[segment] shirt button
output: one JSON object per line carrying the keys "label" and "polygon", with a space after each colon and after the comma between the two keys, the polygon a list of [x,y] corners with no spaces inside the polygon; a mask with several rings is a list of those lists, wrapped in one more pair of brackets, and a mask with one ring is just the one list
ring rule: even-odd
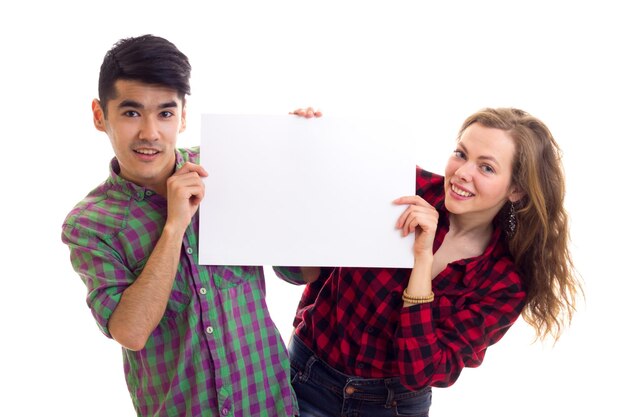
{"label": "shirt button", "polygon": [[203,295],[207,293],[207,292],[206,288],[202,287],[204,288],[200,288],[200,290],[199,290],[202,295],[203,293]]}
{"label": "shirt button", "polygon": [[186,252],[191,255],[193,253],[193,249],[192,248],[188,248],[187,247]]}
{"label": "shirt button", "polygon": [[364,368],[364,364],[362,363],[358,363],[357,366],[358,369],[362,369]]}
{"label": "shirt button", "polygon": [[225,416],[228,415],[229,411],[227,408],[223,408],[222,410],[222,414]]}
{"label": "shirt button", "polygon": [[213,326],[209,326],[206,328],[206,332],[209,334],[212,334],[214,330],[212,327]]}
{"label": "shirt button", "polygon": [[372,333],[374,332],[374,328],[370,326],[369,325],[366,329],[367,333]]}
{"label": "shirt button", "polygon": [[148,190],[147,189],[146,194],[147,196],[151,196],[153,193],[152,191]]}

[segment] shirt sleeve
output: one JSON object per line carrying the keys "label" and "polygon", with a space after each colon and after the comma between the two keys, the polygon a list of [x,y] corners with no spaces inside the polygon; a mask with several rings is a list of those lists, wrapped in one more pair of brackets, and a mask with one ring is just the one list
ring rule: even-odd
{"label": "shirt sleeve", "polygon": [[[289,283],[296,285],[303,285],[308,283],[303,279],[302,273],[300,267],[294,267],[274,266],[273,269],[277,276],[281,279]],[[324,267],[320,267],[320,275],[316,282],[325,281],[329,276],[334,268]]]}
{"label": "shirt sleeve", "polygon": [[308,283],[303,279],[300,267],[273,267],[274,270],[277,276],[287,282],[298,285],[307,284],[302,293],[293,322],[294,328],[297,328],[299,323],[302,321],[302,313],[305,309],[314,304],[317,295],[323,286],[325,281],[329,278],[335,268],[329,267],[321,267],[320,271],[320,275],[317,280],[311,283]]}
{"label": "shirt sleeve", "polygon": [[127,267],[117,252],[105,237],[95,235],[85,231],[78,227],[65,225],[63,229],[62,240],[69,247],[72,266],[87,287],[87,303],[101,331],[108,337],[112,337],[108,329],[108,321],[119,302],[123,292],[134,280],[135,275]]}
{"label": "shirt sleeve", "polygon": [[300,267],[294,267],[274,266],[273,269],[278,278],[289,283],[296,285],[303,285],[307,283],[303,278]]}
{"label": "shirt sleeve", "polygon": [[439,309],[449,308],[455,311],[439,323],[433,316],[432,303],[417,304],[402,309],[396,334],[398,359],[402,381],[408,386],[418,388],[426,386],[445,387],[452,385],[456,380],[464,367],[477,367],[482,363],[487,347],[498,342],[519,316],[525,304],[526,295],[517,272],[510,271],[496,281],[488,280],[458,303],[453,303],[443,295],[439,302]]}

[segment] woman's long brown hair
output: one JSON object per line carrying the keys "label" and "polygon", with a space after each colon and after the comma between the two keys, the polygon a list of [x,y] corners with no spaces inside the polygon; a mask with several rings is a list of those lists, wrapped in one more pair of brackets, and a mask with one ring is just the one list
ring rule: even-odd
{"label": "woman's long brown hair", "polygon": [[[515,205],[517,223],[514,233],[508,238],[509,250],[527,287],[528,297],[522,316],[535,330],[537,337],[543,340],[551,335],[557,341],[566,325],[570,324],[575,309],[577,295],[583,293],[569,250],[569,234],[568,215],[564,207],[565,181],[561,158],[561,150],[546,125],[538,119],[521,110],[513,108],[486,108],[468,117],[462,125],[459,135],[469,126],[475,122],[487,127],[500,129],[508,133],[515,143],[516,152],[513,165],[512,184],[524,191],[525,197]],[[497,218],[501,220],[508,220],[510,207],[506,203]]]}

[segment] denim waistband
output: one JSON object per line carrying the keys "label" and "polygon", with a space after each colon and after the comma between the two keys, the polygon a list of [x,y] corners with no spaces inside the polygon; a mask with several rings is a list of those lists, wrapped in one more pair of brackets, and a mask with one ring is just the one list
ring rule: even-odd
{"label": "denim waistband", "polygon": [[410,390],[401,384],[399,377],[375,378],[364,378],[347,375],[333,368],[322,360],[295,335],[293,335],[289,344],[289,354],[292,365],[297,371],[301,380],[312,380],[324,385],[341,396],[368,401],[388,403],[392,401],[397,401],[422,395],[432,388],[426,387],[416,391]]}

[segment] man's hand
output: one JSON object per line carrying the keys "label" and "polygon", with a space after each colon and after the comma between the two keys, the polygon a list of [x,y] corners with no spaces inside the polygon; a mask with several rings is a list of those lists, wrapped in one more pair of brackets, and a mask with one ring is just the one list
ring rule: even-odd
{"label": "man's hand", "polygon": [[204,197],[205,188],[202,178],[209,175],[202,166],[188,162],[172,175],[167,181],[168,223],[176,226],[178,230],[184,231],[190,223],[191,219],[196,212],[200,203]]}

